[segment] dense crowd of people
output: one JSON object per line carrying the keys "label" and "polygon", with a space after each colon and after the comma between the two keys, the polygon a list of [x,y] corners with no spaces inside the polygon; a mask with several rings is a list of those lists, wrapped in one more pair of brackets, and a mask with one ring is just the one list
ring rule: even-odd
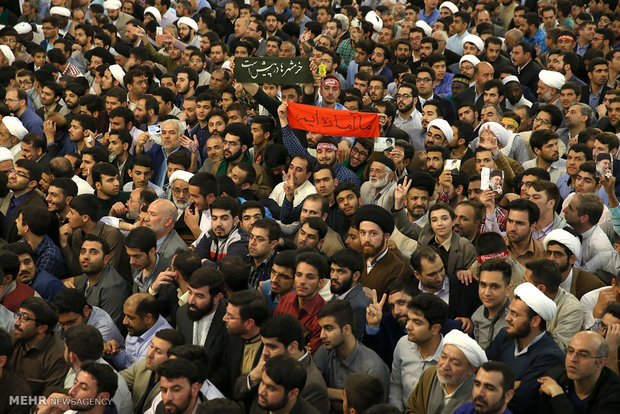
{"label": "dense crowd of people", "polygon": [[[0,413],[187,414],[228,413],[595,414],[620,412],[620,86],[620,10],[617,0],[462,0],[248,0],[24,0],[0,3],[0,169]],[[246,74],[249,63],[273,66]]]}

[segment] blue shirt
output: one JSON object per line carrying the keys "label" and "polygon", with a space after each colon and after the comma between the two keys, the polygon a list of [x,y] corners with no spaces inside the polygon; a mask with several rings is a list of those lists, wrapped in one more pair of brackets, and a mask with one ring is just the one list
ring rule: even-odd
{"label": "blue shirt", "polygon": [[[142,272],[141,270],[134,273],[134,281],[138,287],[140,292],[148,292],[148,290],[151,285],[155,280],[159,274],[155,274],[154,275],[152,271],[142,282]],[[153,268],[153,270],[157,269],[161,256],[158,254],[156,254],[156,262]]]}
{"label": "blue shirt", "polygon": [[447,45],[447,49],[459,55],[463,55],[462,41],[464,37],[470,34],[468,31],[465,31],[460,37],[458,34],[454,34],[453,36],[448,39]]}
{"label": "blue shirt", "polygon": [[425,22],[430,26],[432,27],[435,22],[440,18],[440,12],[436,7],[433,11],[430,16],[426,16],[424,8],[423,7],[420,11],[419,15],[419,19]]}
{"label": "blue shirt", "polygon": [[58,293],[66,288],[64,284],[58,279],[51,274],[45,271],[41,271],[36,268],[34,277],[27,285],[29,286],[38,293],[43,298],[50,301],[54,299]]}
{"label": "blue shirt", "polygon": [[22,115],[18,117],[21,122],[26,129],[31,133],[35,133],[38,135],[43,136],[43,121],[31,108],[27,108]]}
{"label": "blue shirt", "polygon": [[452,95],[452,82],[454,74],[446,72],[443,79],[441,83],[435,86],[434,90],[434,94],[439,95],[446,98]]}
{"label": "blue shirt", "polygon": [[526,36],[523,37],[523,40],[528,43],[534,47],[537,45],[541,48],[541,53],[545,53],[548,49],[546,45],[545,37],[545,33],[539,28],[532,38],[529,38]]}
{"label": "blue shirt", "polygon": [[[560,192],[561,198],[564,199],[570,194],[574,192],[570,178],[569,174],[565,174],[560,177],[556,183]],[[609,199],[607,193],[602,186],[596,193],[602,200],[607,207],[609,204]]]}
{"label": "blue shirt", "polygon": [[91,311],[88,319],[87,324],[98,329],[102,335],[104,343],[114,339],[119,345],[124,346],[124,339],[116,325],[109,314],[104,310],[95,306],[91,306]]}
{"label": "blue shirt", "polygon": [[163,329],[172,329],[171,325],[160,315],[154,325],[140,336],[133,336],[128,334],[125,341],[125,348],[120,350],[119,354],[114,357],[113,364],[120,370],[128,368],[135,364],[139,360],[147,356],[147,352],[152,340],[157,332]]}
{"label": "blue shirt", "polygon": [[20,205],[25,199],[29,197],[32,192],[32,190],[16,198],[12,196],[5,216],[4,225],[4,234],[6,240],[6,232],[12,219],[15,212]]}
{"label": "blue shirt", "polygon": [[34,251],[36,268],[42,271],[48,272],[59,278],[66,277],[66,270],[62,253],[58,246],[55,244],[49,236],[45,235]]}

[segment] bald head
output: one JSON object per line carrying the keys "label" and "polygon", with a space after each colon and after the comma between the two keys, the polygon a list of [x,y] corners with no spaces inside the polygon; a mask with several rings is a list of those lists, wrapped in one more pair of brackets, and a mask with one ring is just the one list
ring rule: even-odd
{"label": "bald head", "polygon": [[123,324],[127,329],[129,335],[136,336],[140,336],[152,327],[159,318],[160,314],[159,309],[159,301],[153,296],[146,292],[142,292],[131,295],[124,303],[123,310],[124,315]]}
{"label": "bald head", "polygon": [[606,359],[609,354],[609,346],[601,335],[593,331],[581,331],[573,336],[566,350],[566,354],[565,365],[567,377],[576,383],[587,384],[592,384],[596,383],[607,361]]}
{"label": "bald head", "polygon": [[144,219],[144,225],[152,229],[155,233],[158,240],[167,235],[173,228],[178,215],[176,206],[170,200],[157,199],[149,205],[146,217]]}
{"label": "bald head", "polygon": [[137,307],[140,302],[151,299],[155,300],[153,296],[146,292],[139,292],[141,293],[136,293],[128,297],[125,303],[125,305],[133,307]]}

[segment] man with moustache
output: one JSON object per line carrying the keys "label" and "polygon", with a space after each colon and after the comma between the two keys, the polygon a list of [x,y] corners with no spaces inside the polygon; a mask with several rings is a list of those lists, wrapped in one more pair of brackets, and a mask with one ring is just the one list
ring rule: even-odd
{"label": "man with moustache", "polygon": [[537,381],[551,366],[561,363],[565,357],[550,333],[546,330],[547,324],[554,316],[556,312],[556,305],[552,300],[530,283],[525,282],[516,287],[514,299],[510,302],[508,314],[506,315],[507,327],[502,329],[494,339],[486,350],[487,357],[491,360],[505,362],[511,369],[520,385],[515,389],[515,394],[509,405],[510,410],[516,413],[529,413],[536,412],[539,392],[539,385]]}
{"label": "man with moustache", "polygon": [[506,364],[495,361],[488,361],[481,366],[475,377],[471,403],[466,404],[457,409],[453,414],[513,414],[506,406],[514,394],[514,376],[511,370]]}
{"label": "man with moustache", "polygon": [[156,251],[156,234],[149,228],[141,226],[135,228],[130,231],[125,240],[125,245],[127,253],[130,259],[130,264],[134,268],[135,272],[133,276],[133,293],[144,292],[148,292],[151,286],[155,281],[160,273],[169,268],[171,261],[165,258]]}
{"label": "man with moustache", "polygon": [[487,362],[487,357],[475,340],[458,330],[453,330],[443,337],[443,349],[438,359],[437,365],[426,369],[410,396],[404,413],[427,414],[425,413],[453,413],[456,408],[471,401],[474,382],[474,375],[478,367]]}
{"label": "man with moustache", "polygon": [[296,252],[292,250],[285,250],[277,254],[274,258],[270,273],[270,279],[260,284],[259,290],[263,295],[269,307],[270,314],[272,314],[284,296],[294,290]]}
{"label": "man with moustache", "polygon": [[394,200],[394,193],[396,186],[395,176],[396,172],[396,168],[393,161],[389,158],[385,156],[380,156],[373,161],[370,167],[369,174],[369,180],[361,185],[360,191],[363,205],[370,204],[379,206],[387,210],[393,206]]}
{"label": "man with moustache", "polygon": [[350,248],[346,248],[338,251],[330,257],[330,290],[333,295],[332,300],[345,300],[350,304],[355,314],[356,324],[355,322],[354,333],[356,338],[360,339],[362,335],[366,321],[366,310],[371,302],[364,292],[363,288],[359,281],[363,272],[364,260],[362,255]]}
{"label": "man with moustache", "polygon": [[259,219],[254,224],[249,232],[248,256],[246,258],[250,268],[250,274],[248,284],[254,288],[258,288],[260,282],[267,281],[270,277],[271,269],[276,253],[276,249],[279,244],[281,232],[280,227],[274,219]]}
{"label": "man with moustache", "polygon": [[207,267],[203,267],[193,272],[189,280],[189,294],[187,303],[177,310],[176,318],[177,322],[177,330],[186,338],[186,343],[203,346],[209,350],[206,370],[207,377],[211,377],[217,370],[227,344],[227,338],[225,325],[222,319],[226,311],[227,302],[224,298],[224,277],[217,269]]}
{"label": "man with moustache", "polygon": [[539,412],[555,413],[585,412],[589,413],[600,412],[616,412],[620,406],[620,397],[617,391],[620,386],[620,377],[605,365],[609,354],[609,346],[600,334],[589,331],[583,331],[576,334],[572,339],[567,349],[564,364],[549,369],[544,376],[538,379],[541,388]]}
{"label": "man with moustache", "polygon": [[411,83],[404,83],[399,86],[398,92],[395,96],[396,103],[398,110],[394,120],[393,125],[399,128],[407,133],[416,151],[422,150],[424,138],[422,134],[421,114],[416,107],[418,96],[418,91],[415,85]]}
{"label": "man with moustache", "polygon": [[420,294],[412,299],[407,305],[407,320],[406,327],[407,335],[402,337],[399,341],[394,352],[394,360],[392,365],[389,388],[389,399],[390,403],[401,410],[405,408],[408,399],[423,373],[427,368],[436,364],[443,349],[443,336],[440,331],[447,319],[448,305],[439,298],[430,294]]}

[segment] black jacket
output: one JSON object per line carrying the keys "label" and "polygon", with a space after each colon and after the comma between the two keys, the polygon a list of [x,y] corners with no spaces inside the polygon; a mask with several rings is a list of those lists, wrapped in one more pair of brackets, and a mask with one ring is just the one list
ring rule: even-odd
{"label": "black jacket", "polygon": [[[606,366],[603,368],[592,393],[589,397],[587,404],[587,408],[583,413],[591,414],[616,413],[620,412],[620,377]],[[574,382],[568,379],[564,364],[550,368],[547,372],[547,375],[554,379],[563,389],[564,393],[553,398],[541,393],[539,401],[539,413],[573,414],[577,412],[569,400],[568,393],[574,390]]]}
{"label": "black jacket", "polygon": [[[478,283],[476,282],[471,283],[467,286],[460,282],[456,276],[452,275],[447,275],[449,282],[449,309],[448,318],[453,319],[460,317],[470,318],[475,311],[481,304],[478,293]],[[414,288],[417,294],[421,294],[418,283],[414,283]]]}

